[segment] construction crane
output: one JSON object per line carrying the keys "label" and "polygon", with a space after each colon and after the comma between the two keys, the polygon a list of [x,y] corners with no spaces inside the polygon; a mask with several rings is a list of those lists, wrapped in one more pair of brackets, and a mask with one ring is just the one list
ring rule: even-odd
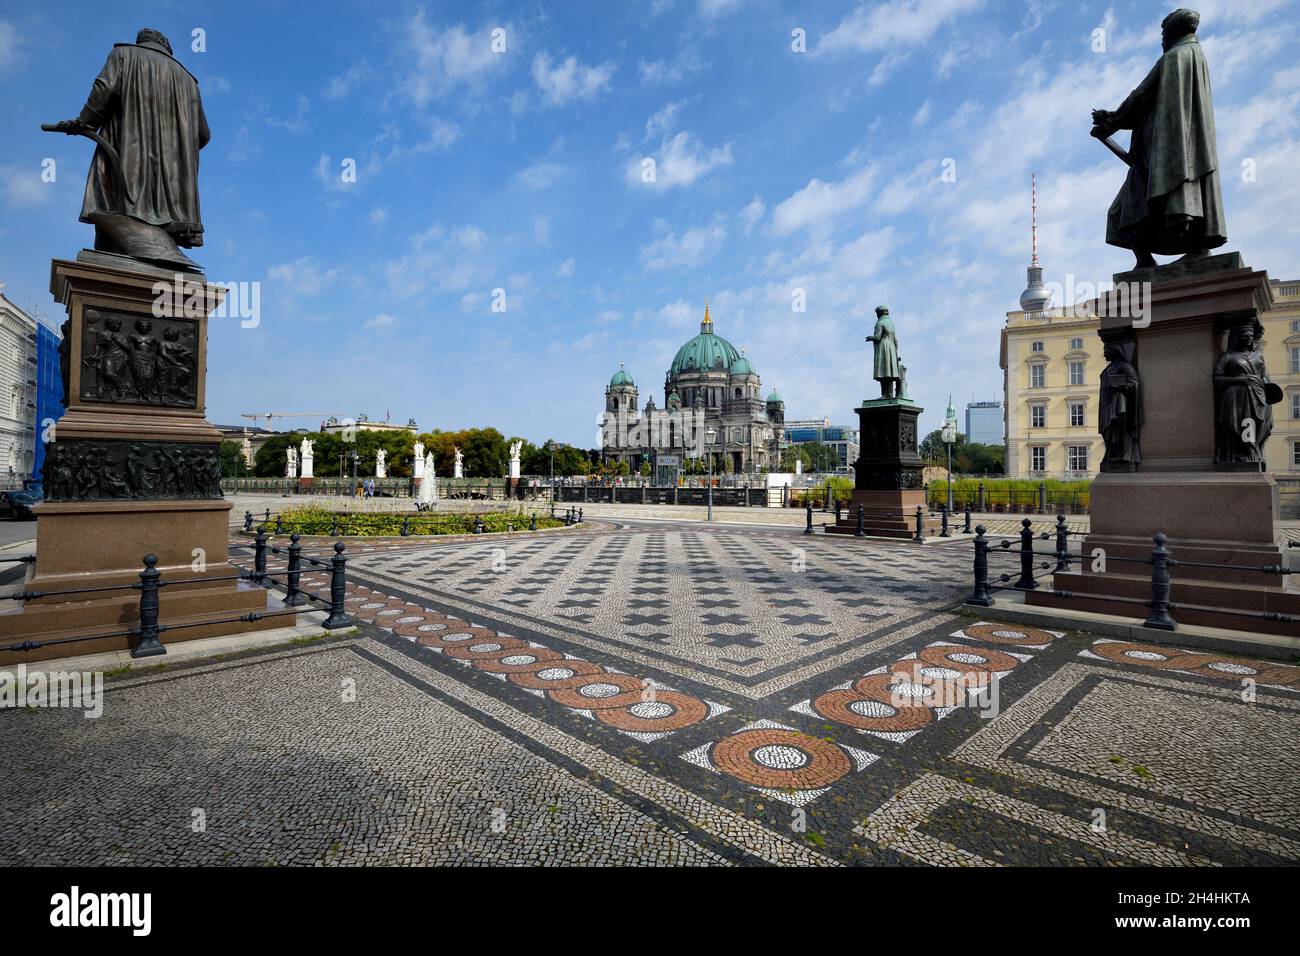
{"label": "construction crane", "polygon": [[265,418],[267,431],[273,431],[273,423],[274,419],[282,418],[303,417],[325,419],[335,413],[296,413],[268,412],[266,413],[242,413],[241,417],[256,423],[258,419]]}

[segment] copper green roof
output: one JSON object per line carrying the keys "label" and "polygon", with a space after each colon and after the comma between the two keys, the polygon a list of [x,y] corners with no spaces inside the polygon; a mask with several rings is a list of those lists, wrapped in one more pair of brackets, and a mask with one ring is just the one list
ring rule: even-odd
{"label": "copper green roof", "polygon": [[681,346],[676,354],[669,371],[669,377],[675,377],[682,373],[700,371],[727,370],[741,357],[739,352],[729,341],[711,332],[702,332]]}
{"label": "copper green roof", "polygon": [[610,381],[610,386],[636,386],[630,375],[620,366],[620,370],[614,374]]}

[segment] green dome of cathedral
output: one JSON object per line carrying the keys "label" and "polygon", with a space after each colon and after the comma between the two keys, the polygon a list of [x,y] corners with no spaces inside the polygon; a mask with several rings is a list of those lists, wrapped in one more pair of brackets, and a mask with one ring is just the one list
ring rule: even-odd
{"label": "green dome of cathedral", "polygon": [[701,332],[682,346],[676,354],[669,371],[669,376],[674,378],[680,374],[697,371],[727,370],[742,358],[739,351],[728,341],[714,333],[706,302],[705,315],[701,325]]}
{"label": "green dome of cathedral", "polygon": [[784,403],[782,396],[774,389],[768,396],[766,401],[769,403]]}
{"label": "green dome of cathedral", "polygon": [[732,363],[729,369],[729,374],[734,376],[741,375],[755,375],[757,374],[752,365],[746,357],[743,355]]}
{"label": "green dome of cathedral", "polygon": [[610,379],[610,387],[619,386],[634,386],[634,382],[630,375],[620,365],[620,370]]}

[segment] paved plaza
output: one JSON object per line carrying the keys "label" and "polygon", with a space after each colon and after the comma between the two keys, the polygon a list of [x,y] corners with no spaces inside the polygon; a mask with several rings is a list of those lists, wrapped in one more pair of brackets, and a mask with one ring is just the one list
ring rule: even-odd
{"label": "paved plaza", "polygon": [[348,610],[362,623],[349,635],[204,662],[110,676],[102,718],[62,708],[0,711],[0,745],[10,760],[0,788],[0,864],[388,864],[909,865],[1271,865],[1300,859],[1300,666],[986,622],[957,612],[970,584],[970,541],[928,546],[801,535],[797,529],[592,520],[565,531],[449,542],[405,540],[350,549]]}

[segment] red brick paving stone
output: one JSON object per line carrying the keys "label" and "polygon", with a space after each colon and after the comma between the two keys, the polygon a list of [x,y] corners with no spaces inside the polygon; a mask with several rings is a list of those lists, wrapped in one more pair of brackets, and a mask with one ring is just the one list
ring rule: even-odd
{"label": "red brick paving stone", "polygon": [[[890,688],[895,682],[891,674],[883,673],[860,677],[851,688],[834,690],[824,693],[810,702],[812,709],[821,716],[858,729],[892,733],[920,730],[934,721],[934,714],[929,708],[919,703],[911,706],[899,706]],[[874,701],[894,710],[892,714],[875,715],[858,713],[851,709],[851,704]]]}
{"label": "red brick paving stone", "polygon": [[[553,701],[572,708],[588,710],[623,707],[641,702],[645,687],[642,680],[630,675],[604,672],[577,679],[570,679],[570,686],[548,689],[548,695]],[[602,697],[583,695],[581,688],[592,688],[596,685],[608,685],[619,690]]]}
{"label": "red brick paving stone", "polygon": [[[1091,652],[1111,661],[1163,670],[1175,670],[1233,682],[1249,677],[1259,683],[1296,687],[1300,687],[1300,668],[1288,667],[1266,661],[1131,642],[1108,642],[1092,644]],[[1130,654],[1140,654],[1145,656],[1134,657]]]}
{"label": "red brick paving stone", "polygon": [[[1020,664],[1020,660],[1006,653],[992,649],[974,648],[964,645],[938,645],[924,648],[918,652],[918,658],[928,664],[960,671],[964,673],[992,673],[1011,670]],[[950,660],[955,655],[982,657],[984,661],[972,661]]]}
{"label": "red brick paving stone", "polygon": [[518,638],[497,636],[492,638],[487,638],[474,642],[464,642],[457,646],[446,647],[444,651],[447,656],[462,660],[474,661],[499,658],[512,652],[526,651],[529,647],[527,642]]}
{"label": "red brick paving stone", "polygon": [[[707,704],[697,698],[674,691],[660,689],[656,691],[655,700],[626,706],[621,708],[604,708],[595,710],[594,715],[598,721],[622,730],[639,733],[670,732],[696,723],[706,718],[709,712]],[[670,707],[672,712],[659,716],[641,716],[635,712],[637,708],[650,709],[659,704]]]}
{"label": "red brick paving stone", "polygon": [[[713,762],[720,770],[737,779],[754,786],[773,789],[811,790],[829,786],[851,771],[853,765],[848,755],[835,744],[791,730],[764,728],[745,731],[726,737],[714,744],[710,754]],[[764,747],[797,752],[807,761],[801,766],[789,769],[766,766],[753,756]]]}
{"label": "red brick paving stone", "polygon": [[482,641],[496,639],[496,633],[482,628],[458,627],[453,624],[445,629],[423,633],[416,639],[421,645],[443,649],[465,647]]}
{"label": "red brick paving stone", "polygon": [[[917,703],[932,707],[952,706],[951,702],[965,700],[967,688],[982,688],[991,683],[995,675],[994,671],[962,671],[955,677],[937,676],[927,673],[942,666],[918,659],[899,661],[891,665],[887,673],[892,677],[894,683],[905,682],[924,688],[924,695],[915,697]],[[959,670],[954,665],[945,669]]]}
{"label": "red brick paving stone", "polygon": [[962,628],[965,637],[997,644],[1015,646],[1035,646],[1049,644],[1056,640],[1055,635],[1045,630],[1021,625],[981,623]]}
{"label": "red brick paving stone", "polygon": [[[543,662],[525,667],[507,676],[511,683],[524,688],[539,690],[552,690],[557,688],[581,685],[591,676],[605,673],[603,668],[591,662],[575,659],[566,659],[552,662]],[[574,676],[548,679],[538,675],[551,671],[563,671],[572,671]]]}
{"label": "red brick paving stone", "polygon": [[[517,651],[513,654],[507,653],[493,659],[478,659],[475,663],[475,668],[492,673],[510,674],[519,673],[531,673],[565,660],[562,653],[545,647],[531,646],[524,650]],[[527,656],[532,658],[530,662],[506,663],[505,659],[513,656]]]}

